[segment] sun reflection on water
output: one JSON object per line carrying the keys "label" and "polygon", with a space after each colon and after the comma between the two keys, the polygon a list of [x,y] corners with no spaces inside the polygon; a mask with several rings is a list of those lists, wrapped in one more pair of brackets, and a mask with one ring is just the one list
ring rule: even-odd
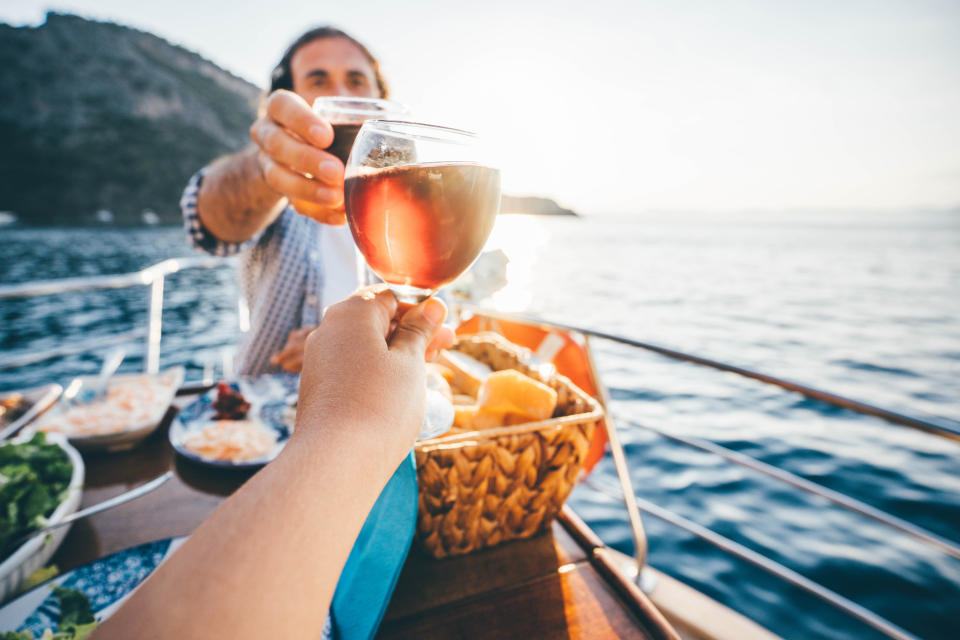
{"label": "sun reflection on water", "polygon": [[527,310],[533,298],[533,284],[535,280],[535,270],[540,262],[543,251],[551,240],[551,229],[543,218],[533,215],[510,214],[498,216],[493,230],[483,251],[502,250],[510,260],[507,269],[507,285],[487,299],[477,302],[501,311],[518,312]]}

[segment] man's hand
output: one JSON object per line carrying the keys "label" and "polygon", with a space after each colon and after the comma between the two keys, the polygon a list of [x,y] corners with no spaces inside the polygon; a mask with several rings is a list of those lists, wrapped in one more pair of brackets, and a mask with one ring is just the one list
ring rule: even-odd
{"label": "man's hand", "polygon": [[270,363],[292,373],[300,373],[303,366],[304,351],[307,337],[316,327],[311,326],[309,327],[304,327],[291,331],[283,348],[271,356]]}
{"label": "man's hand", "polygon": [[271,188],[288,199],[299,213],[325,224],[343,225],[346,221],[343,205],[344,164],[336,157],[324,151],[333,141],[333,130],[330,124],[315,114],[303,98],[291,91],[279,90],[269,96],[264,114],[254,122],[250,129],[250,136],[259,148],[258,161],[264,179]]}

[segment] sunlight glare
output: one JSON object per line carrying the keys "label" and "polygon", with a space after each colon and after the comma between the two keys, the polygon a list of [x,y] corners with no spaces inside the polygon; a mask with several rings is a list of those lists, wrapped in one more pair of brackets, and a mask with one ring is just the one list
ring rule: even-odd
{"label": "sunlight glare", "polygon": [[543,251],[551,239],[549,220],[533,215],[508,214],[498,216],[496,223],[484,250],[489,251],[500,249],[506,254],[510,261],[507,267],[507,285],[491,297],[489,304],[495,309],[506,312],[521,312],[528,308],[532,299],[531,293],[536,269]]}

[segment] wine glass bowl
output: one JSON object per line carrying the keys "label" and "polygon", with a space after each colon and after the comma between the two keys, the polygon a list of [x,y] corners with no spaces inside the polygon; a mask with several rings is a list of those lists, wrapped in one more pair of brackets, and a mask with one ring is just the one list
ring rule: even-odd
{"label": "wine glass bowl", "polygon": [[401,303],[414,304],[425,299],[466,271],[479,255],[493,227],[500,200],[500,176],[476,135],[469,132],[429,124],[391,120],[370,119],[360,128],[347,165],[344,190],[347,219],[356,244],[371,269],[386,282]]}

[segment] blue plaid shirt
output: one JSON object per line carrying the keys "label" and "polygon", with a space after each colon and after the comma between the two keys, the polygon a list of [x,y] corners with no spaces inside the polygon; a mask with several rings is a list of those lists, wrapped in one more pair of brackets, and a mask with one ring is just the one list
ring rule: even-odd
{"label": "blue plaid shirt", "polygon": [[[346,296],[357,288],[356,259],[348,229],[321,224],[298,214],[288,205],[271,225],[245,243],[228,243],[220,240],[204,227],[197,213],[197,196],[203,177],[202,170],[191,178],[180,201],[189,242],[197,249],[216,256],[241,255],[240,283],[250,316],[250,330],[243,339],[237,358],[237,374],[254,375],[280,371],[269,361],[271,356],[283,347],[290,332],[296,328],[319,325],[324,307]],[[328,255],[325,264],[323,252],[325,248],[336,255]],[[327,273],[334,271],[337,275],[328,282]],[[331,269],[330,260],[337,260],[336,269]]]}

